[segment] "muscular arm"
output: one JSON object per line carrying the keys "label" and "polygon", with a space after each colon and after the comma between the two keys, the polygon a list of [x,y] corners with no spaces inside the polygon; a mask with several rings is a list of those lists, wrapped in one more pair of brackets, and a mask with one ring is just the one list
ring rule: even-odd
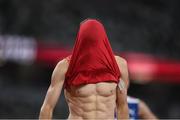
{"label": "muscular arm", "polygon": [[58,63],[54,70],[52,74],[51,83],[49,87],[42,106],[40,112],[39,119],[51,119],[52,117],[53,111],[56,104],[60,95],[64,81],[65,77],[65,73],[66,69],[65,60],[62,60],[62,61]]}
{"label": "muscular arm", "polygon": [[138,114],[140,119],[156,119],[157,120],[157,118],[152,112],[146,104],[146,103],[140,100],[139,106],[139,110]]}
{"label": "muscular arm", "polygon": [[119,84],[117,88],[117,115],[118,119],[128,119],[129,117],[129,113],[127,101],[127,89],[129,82],[128,73],[127,62],[123,59],[119,57],[116,57],[116,60],[118,64],[121,74],[121,78]]}

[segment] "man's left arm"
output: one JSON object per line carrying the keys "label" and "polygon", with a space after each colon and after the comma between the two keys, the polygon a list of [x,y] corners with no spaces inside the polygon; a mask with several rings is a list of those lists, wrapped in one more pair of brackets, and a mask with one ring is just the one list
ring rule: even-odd
{"label": "man's left arm", "polygon": [[126,60],[122,59],[124,58],[116,57],[116,60],[118,64],[121,74],[120,82],[119,83],[117,89],[117,102],[116,100],[117,104],[117,115],[118,119],[128,119],[129,117],[129,113],[127,101],[127,90],[129,83],[128,73],[128,69]]}

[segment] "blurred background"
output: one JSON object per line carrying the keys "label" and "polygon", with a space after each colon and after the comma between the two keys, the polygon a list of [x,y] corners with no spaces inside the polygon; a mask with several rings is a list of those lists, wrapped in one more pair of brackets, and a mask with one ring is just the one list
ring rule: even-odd
{"label": "blurred background", "polygon": [[[115,53],[125,58],[128,62],[131,84],[129,90],[129,95],[140,98],[145,101],[154,113],[160,118],[180,118],[180,62],[180,0],[117,0],[119,1],[111,0],[75,0],[77,1],[66,0],[0,0],[0,118],[38,118],[39,112],[49,85],[52,72],[57,62],[71,54],[71,52],[80,22],[87,18],[94,18],[100,20],[105,26],[110,42]],[[54,112],[54,118],[67,118],[68,114],[68,109],[62,90],[62,94]]]}

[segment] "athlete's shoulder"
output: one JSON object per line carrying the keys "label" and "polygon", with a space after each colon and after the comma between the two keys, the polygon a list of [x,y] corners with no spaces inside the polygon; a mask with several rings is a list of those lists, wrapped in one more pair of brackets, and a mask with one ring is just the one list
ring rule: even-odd
{"label": "athlete's shoulder", "polygon": [[142,119],[152,119],[157,120],[158,119],[156,115],[152,112],[148,105],[142,100],[140,100],[139,105],[139,117]]}
{"label": "athlete's shoulder", "polygon": [[61,59],[63,60],[60,60],[57,64],[55,68],[59,71],[63,72],[64,73],[67,71],[68,67],[68,61],[65,59]]}
{"label": "athlete's shoulder", "polygon": [[60,61],[59,61],[55,67],[52,74],[51,79],[51,84],[56,84],[57,82],[64,81],[64,77],[67,70],[67,64],[65,60],[64,59]]}
{"label": "athlete's shoulder", "polygon": [[67,60],[65,59],[63,59],[59,61],[56,66],[58,67],[62,67],[67,65]]}
{"label": "athlete's shoulder", "polygon": [[148,105],[142,100],[140,98],[139,103],[139,107],[142,109],[146,109],[144,108],[148,109],[147,108],[149,109]]}
{"label": "athlete's shoulder", "polygon": [[126,59],[124,59],[124,58],[119,56],[115,56],[116,61],[120,64],[122,64],[126,65],[127,63]]}

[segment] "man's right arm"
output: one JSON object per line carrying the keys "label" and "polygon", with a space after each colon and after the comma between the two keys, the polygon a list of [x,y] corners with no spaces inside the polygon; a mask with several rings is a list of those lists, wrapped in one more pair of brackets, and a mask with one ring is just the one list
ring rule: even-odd
{"label": "man's right arm", "polygon": [[65,77],[65,73],[67,69],[67,67],[65,63],[65,60],[62,60],[62,61],[58,63],[54,70],[52,74],[51,81],[51,83],[49,87],[42,106],[40,112],[39,119],[51,119],[52,117],[53,111],[56,104],[60,95],[64,82]]}

